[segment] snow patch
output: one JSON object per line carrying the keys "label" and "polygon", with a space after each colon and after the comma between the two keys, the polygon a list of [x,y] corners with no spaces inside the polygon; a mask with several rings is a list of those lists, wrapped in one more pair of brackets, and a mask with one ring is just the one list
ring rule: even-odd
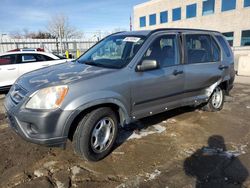
{"label": "snow patch", "polygon": [[162,172],[157,169],[152,173],[151,174],[147,173],[146,176],[147,177],[146,181],[151,181],[157,178],[161,173]]}
{"label": "snow patch", "polygon": [[153,125],[152,128],[153,126],[153,130],[142,129],[139,133],[140,134],[138,134],[134,132],[133,133],[128,139],[128,140],[135,139],[142,139],[140,138],[145,137],[149,135],[158,133],[159,134],[165,131],[166,129],[165,127],[157,124],[158,125]]}

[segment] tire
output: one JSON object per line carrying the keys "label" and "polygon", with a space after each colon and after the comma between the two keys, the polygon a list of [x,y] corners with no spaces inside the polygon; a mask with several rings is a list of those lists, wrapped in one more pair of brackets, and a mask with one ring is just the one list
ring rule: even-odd
{"label": "tire", "polygon": [[214,112],[222,110],[223,108],[225,97],[225,92],[221,87],[217,86],[211,96],[208,102],[202,109],[205,111]]}
{"label": "tire", "polygon": [[75,152],[86,160],[91,161],[98,161],[106,157],[111,151],[117,136],[118,128],[118,122],[117,117],[115,113],[111,108],[107,107],[103,107],[92,111],[83,117],[79,123],[74,134],[73,139],[73,144]]}

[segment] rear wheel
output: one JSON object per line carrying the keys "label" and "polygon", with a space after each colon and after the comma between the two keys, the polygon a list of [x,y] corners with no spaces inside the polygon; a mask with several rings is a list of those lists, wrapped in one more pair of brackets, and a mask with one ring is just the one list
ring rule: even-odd
{"label": "rear wheel", "polygon": [[215,89],[208,102],[203,108],[203,110],[213,112],[219,111],[223,108],[225,96],[225,93],[223,89],[220,88],[222,87],[217,86]]}
{"label": "rear wheel", "polygon": [[102,159],[107,156],[110,152],[113,146],[117,136],[118,124],[116,115],[112,109],[107,107],[103,107],[95,110],[86,115],[79,123],[77,128],[74,134],[73,141],[75,152],[87,160],[93,161],[97,161]]}

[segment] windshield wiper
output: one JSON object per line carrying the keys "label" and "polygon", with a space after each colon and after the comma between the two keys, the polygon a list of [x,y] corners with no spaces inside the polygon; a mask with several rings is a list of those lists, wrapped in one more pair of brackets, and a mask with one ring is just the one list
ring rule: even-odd
{"label": "windshield wiper", "polygon": [[94,61],[90,61],[92,60],[88,61],[84,61],[80,63],[93,66],[102,67],[104,68],[117,69],[121,67],[117,67],[113,66],[100,63],[98,63]]}

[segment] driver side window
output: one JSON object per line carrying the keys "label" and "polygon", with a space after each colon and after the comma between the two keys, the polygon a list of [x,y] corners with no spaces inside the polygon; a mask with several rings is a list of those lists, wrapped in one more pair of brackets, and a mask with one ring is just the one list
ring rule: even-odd
{"label": "driver side window", "polygon": [[146,52],[143,57],[143,59],[156,60],[158,63],[160,67],[167,67],[177,65],[179,64],[178,51],[177,43],[177,39],[176,35],[163,35],[154,40]]}

